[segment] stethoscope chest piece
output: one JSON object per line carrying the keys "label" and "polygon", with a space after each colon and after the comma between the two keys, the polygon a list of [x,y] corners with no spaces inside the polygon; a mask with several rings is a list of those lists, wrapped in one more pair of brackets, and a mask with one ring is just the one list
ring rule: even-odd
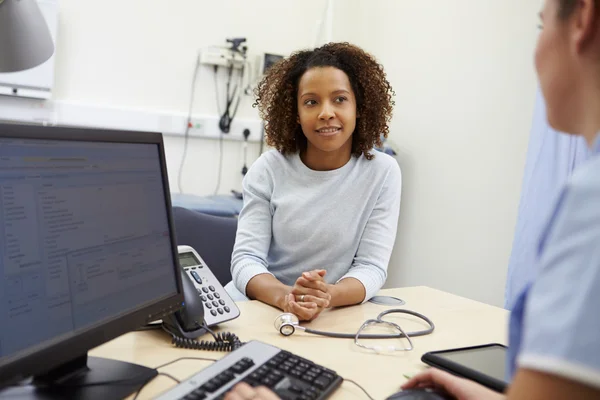
{"label": "stethoscope chest piece", "polygon": [[274,323],[276,330],[280,332],[283,336],[288,336],[292,335],[295,331],[296,327],[299,326],[299,320],[297,316],[291,313],[282,313],[275,319]]}

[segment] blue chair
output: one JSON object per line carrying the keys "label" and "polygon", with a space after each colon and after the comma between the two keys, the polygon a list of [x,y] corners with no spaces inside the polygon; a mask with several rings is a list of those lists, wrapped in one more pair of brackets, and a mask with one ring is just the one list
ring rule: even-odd
{"label": "blue chair", "polygon": [[218,280],[224,286],[232,280],[230,267],[237,227],[237,218],[215,216],[206,214],[180,207],[173,207],[172,212],[175,231],[176,241],[178,245],[188,245],[195,249],[202,258]]}

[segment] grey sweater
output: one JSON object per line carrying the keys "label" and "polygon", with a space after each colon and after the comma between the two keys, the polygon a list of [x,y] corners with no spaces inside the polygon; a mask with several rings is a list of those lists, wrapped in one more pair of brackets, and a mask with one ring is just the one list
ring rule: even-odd
{"label": "grey sweater", "polygon": [[377,293],[386,281],[388,264],[395,241],[401,197],[401,172],[396,160],[389,155],[373,151],[375,157],[369,161],[364,156],[354,157],[343,167],[330,171],[317,171],[309,169],[301,160],[298,154],[285,156],[274,150],[263,154],[252,166],[242,183],[244,203],[239,219],[231,266],[233,285],[244,295],[249,280],[258,274],[270,273],[286,285],[292,285],[302,272],[314,269],[326,269],[325,281],[335,283],[347,277],[357,278],[364,286],[366,291],[365,302]]}

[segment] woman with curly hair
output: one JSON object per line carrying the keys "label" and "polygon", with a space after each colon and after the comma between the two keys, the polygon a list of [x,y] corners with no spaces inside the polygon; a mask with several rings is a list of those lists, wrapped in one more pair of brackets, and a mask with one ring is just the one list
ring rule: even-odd
{"label": "woman with curly hair", "polygon": [[264,153],[252,166],[243,181],[244,206],[240,214],[231,267],[233,281],[226,287],[235,300],[256,299],[297,315],[302,320],[313,320],[324,308],[356,304],[369,300],[383,285],[387,277],[387,267],[395,240],[401,195],[401,174],[397,162],[387,154],[372,152],[373,146],[381,146],[381,136],[387,137],[393,105],[393,91],[380,64],[370,55],[357,47],[346,43],[332,43],[313,50],[300,51],[272,66],[258,87],[256,103],[265,122],[266,142],[275,149]]}

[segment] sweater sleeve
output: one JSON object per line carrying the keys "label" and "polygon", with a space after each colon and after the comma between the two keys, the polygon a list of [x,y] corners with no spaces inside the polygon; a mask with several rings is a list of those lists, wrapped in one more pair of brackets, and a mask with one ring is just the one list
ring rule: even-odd
{"label": "sweater sleeve", "polygon": [[395,241],[399,216],[402,180],[401,171],[395,160],[387,175],[375,205],[368,220],[360,240],[356,255],[349,270],[340,280],[351,277],[357,279],[363,284],[366,294],[362,303],[366,302],[376,294],[384,284],[387,278],[387,269]]}
{"label": "sweater sleeve", "polygon": [[270,245],[272,232],[272,217],[270,200],[273,186],[273,180],[268,168],[266,161],[263,157],[255,162],[242,181],[243,199],[243,207],[239,215],[236,238],[232,255],[231,269],[232,279],[235,287],[246,296],[246,286],[253,277],[260,274],[268,273],[267,257]]}

